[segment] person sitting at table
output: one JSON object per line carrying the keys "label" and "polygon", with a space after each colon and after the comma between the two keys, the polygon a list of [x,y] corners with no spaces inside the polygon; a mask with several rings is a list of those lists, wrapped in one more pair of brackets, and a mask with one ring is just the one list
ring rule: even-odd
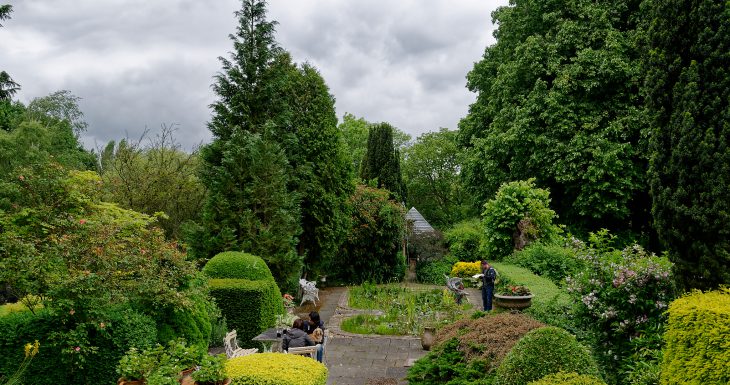
{"label": "person sitting at table", "polygon": [[291,347],[295,347],[314,346],[315,344],[305,331],[304,323],[305,321],[301,319],[296,319],[293,323],[292,328],[285,334],[283,338],[282,345],[283,350],[287,350]]}
{"label": "person sitting at table", "polygon": [[[325,322],[321,321],[319,313],[315,311],[309,312],[309,320],[305,320],[305,331],[312,338],[315,343],[321,343],[324,329],[324,323]],[[316,330],[319,329],[319,331]]]}
{"label": "person sitting at table", "polygon": [[324,323],[321,319],[319,313],[315,311],[309,312],[309,320],[305,322],[305,330],[309,335],[312,340],[317,344],[319,344],[319,348],[317,352],[317,361],[322,362],[323,354],[324,332]]}

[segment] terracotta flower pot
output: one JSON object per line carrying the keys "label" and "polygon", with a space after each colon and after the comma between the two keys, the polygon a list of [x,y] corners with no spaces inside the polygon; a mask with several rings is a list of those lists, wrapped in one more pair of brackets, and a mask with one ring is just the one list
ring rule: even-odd
{"label": "terracotta flower pot", "polygon": [[435,327],[424,327],[424,330],[421,339],[422,349],[429,351],[434,342],[435,338]]}

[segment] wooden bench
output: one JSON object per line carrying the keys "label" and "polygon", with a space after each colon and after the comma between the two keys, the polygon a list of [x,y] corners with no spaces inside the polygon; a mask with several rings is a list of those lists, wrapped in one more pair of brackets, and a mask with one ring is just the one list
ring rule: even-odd
{"label": "wooden bench", "polygon": [[237,341],[237,334],[236,330],[233,330],[227,334],[224,339],[224,345],[227,358],[231,358],[244,356],[258,352],[258,348],[244,349],[239,347]]}

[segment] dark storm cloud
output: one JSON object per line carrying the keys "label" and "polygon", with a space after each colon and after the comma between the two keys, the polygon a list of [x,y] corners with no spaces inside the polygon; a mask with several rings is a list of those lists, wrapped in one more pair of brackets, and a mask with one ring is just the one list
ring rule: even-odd
{"label": "dark storm cloud", "polygon": [[[16,10],[0,31],[0,68],[11,74],[23,87],[19,97],[23,102],[65,88],[82,98],[81,105],[90,126],[82,139],[90,147],[126,137],[137,138],[146,127],[154,132],[162,124],[178,124],[178,139],[187,149],[210,139],[206,124],[210,117],[209,105],[215,98],[210,88],[213,75],[221,68],[217,56],[227,57],[232,47],[227,35],[235,31],[236,21],[233,14],[241,5],[235,0],[205,2],[177,0],[9,0]],[[314,0],[301,2],[274,0],[269,2],[269,17],[278,21],[277,38],[281,46],[291,52],[297,62],[309,61],[319,69],[335,97],[338,116],[349,112],[372,121],[387,121],[414,135],[443,126],[454,128],[474,98],[465,88],[465,76],[492,40],[491,11],[508,1],[366,1]]]}

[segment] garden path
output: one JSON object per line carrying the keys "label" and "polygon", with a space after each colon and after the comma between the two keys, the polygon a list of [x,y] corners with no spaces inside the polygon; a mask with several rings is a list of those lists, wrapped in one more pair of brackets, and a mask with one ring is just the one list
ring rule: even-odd
{"label": "garden path", "polygon": [[[346,287],[323,288],[319,293],[320,301],[316,307],[309,304],[294,311],[303,316],[312,310],[318,310],[322,319],[331,333],[331,338],[327,345],[326,362],[329,372],[328,385],[406,385],[404,378],[413,362],[427,353],[421,347],[419,338],[407,336],[390,336],[358,335],[342,331],[339,327],[341,320],[357,312],[347,307],[348,291]],[[479,289],[467,288],[467,300],[477,309],[482,309],[481,296]]]}

